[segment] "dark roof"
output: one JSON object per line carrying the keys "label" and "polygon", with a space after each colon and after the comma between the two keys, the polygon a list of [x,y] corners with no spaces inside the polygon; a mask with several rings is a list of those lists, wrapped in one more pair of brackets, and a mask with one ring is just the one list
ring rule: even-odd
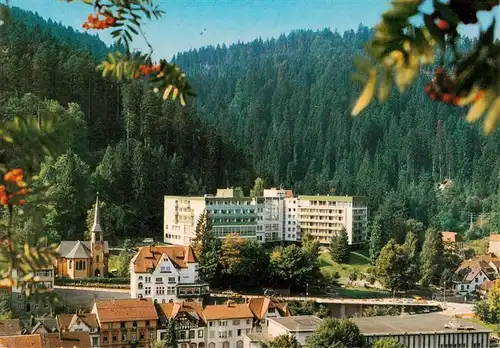
{"label": "dark roof", "polygon": [[[56,251],[61,257],[68,258],[90,258],[91,242],[89,241],[62,241],[56,249]],[[109,253],[109,246],[107,241],[104,241],[104,252],[105,254]]]}
{"label": "dark roof", "polygon": [[362,334],[367,335],[373,335],[377,334],[384,335],[392,334],[415,333],[455,332],[467,330],[486,332],[492,332],[488,329],[478,324],[470,322],[466,320],[453,318],[449,316],[438,313],[432,313],[430,314],[392,316],[388,316],[366,317],[352,318],[352,320],[359,328]]}

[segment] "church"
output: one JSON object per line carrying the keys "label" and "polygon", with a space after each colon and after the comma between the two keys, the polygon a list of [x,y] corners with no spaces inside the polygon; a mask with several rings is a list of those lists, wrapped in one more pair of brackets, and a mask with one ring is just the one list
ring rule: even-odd
{"label": "church", "polygon": [[57,256],[54,266],[56,271],[56,275],[60,277],[67,277],[73,279],[95,277],[106,277],[108,269],[109,246],[107,241],[103,241],[103,232],[100,223],[100,217],[99,198],[97,193],[95,208],[94,221],[91,230],[91,241],[62,241],[56,250]]}

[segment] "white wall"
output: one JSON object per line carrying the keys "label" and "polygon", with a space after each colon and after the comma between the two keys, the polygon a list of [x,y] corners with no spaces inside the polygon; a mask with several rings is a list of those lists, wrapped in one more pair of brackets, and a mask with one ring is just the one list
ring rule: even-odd
{"label": "white wall", "polygon": [[190,243],[195,234],[195,229],[197,220],[204,210],[206,205],[204,197],[188,197],[166,196],[164,198],[164,241],[167,243],[179,245],[185,245]]}
{"label": "white wall", "polygon": [[[236,347],[237,341],[244,341],[244,335],[251,332],[252,328],[253,318],[242,318],[240,319],[214,320],[209,320],[207,324],[207,337],[205,341],[207,348],[212,341],[216,344],[216,348],[222,347],[223,342],[229,342],[231,348]],[[238,330],[241,330],[239,336],[238,334]],[[219,333],[223,336],[219,338]],[[225,322],[225,325],[222,324]]]}

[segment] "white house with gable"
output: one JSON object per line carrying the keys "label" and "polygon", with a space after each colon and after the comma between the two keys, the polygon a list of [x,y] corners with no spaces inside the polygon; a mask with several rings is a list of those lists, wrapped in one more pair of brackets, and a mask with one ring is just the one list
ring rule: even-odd
{"label": "white house with gable", "polygon": [[152,246],[142,247],[132,259],[130,263],[131,293],[131,298],[150,298],[159,303],[163,303],[174,302],[179,300],[198,299],[209,293],[209,285],[198,278],[198,269],[199,265],[192,248],[189,246],[169,245],[171,246]]}

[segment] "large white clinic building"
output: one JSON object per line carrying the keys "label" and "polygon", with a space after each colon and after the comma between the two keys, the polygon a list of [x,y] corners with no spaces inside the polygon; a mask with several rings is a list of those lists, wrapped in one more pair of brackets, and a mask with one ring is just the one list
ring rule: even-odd
{"label": "large white clinic building", "polygon": [[229,234],[236,234],[244,238],[254,239],[262,243],[279,241],[300,242],[302,233],[308,233],[316,240],[322,244],[328,244],[332,236],[340,232],[343,227],[347,230],[350,244],[358,244],[365,241],[368,216],[368,209],[364,197],[348,196],[294,196],[291,190],[273,188],[265,189],[261,197],[245,197],[241,189],[218,189],[215,195],[206,195],[197,197],[181,196],[164,196],[164,241],[169,244],[182,245],[188,245],[195,236],[196,222],[205,209],[212,220],[212,233],[219,238],[223,238]]}

